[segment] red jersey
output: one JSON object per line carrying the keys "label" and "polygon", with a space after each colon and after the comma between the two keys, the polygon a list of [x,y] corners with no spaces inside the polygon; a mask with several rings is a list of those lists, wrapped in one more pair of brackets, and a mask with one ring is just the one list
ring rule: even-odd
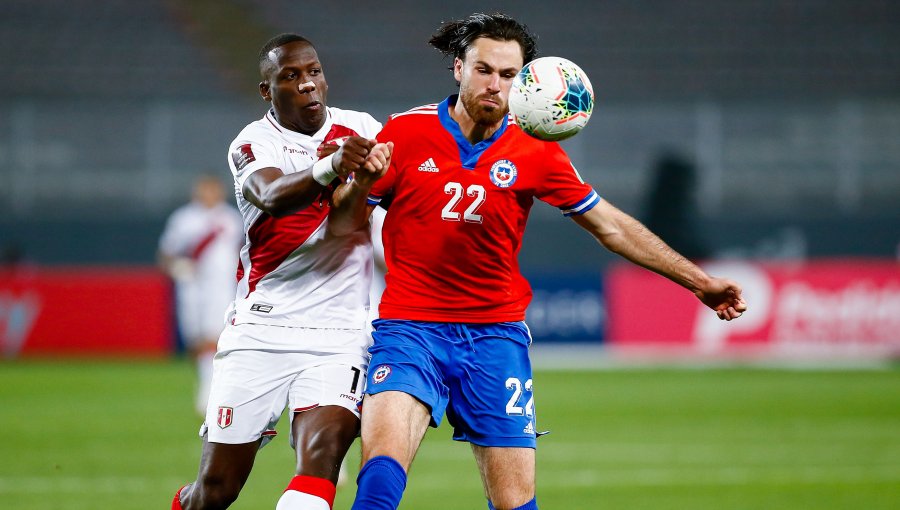
{"label": "red jersey", "polygon": [[500,129],[489,138],[472,146],[448,112],[458,97],[451,96],[439,104],[426,105],[392,116],[376,139],[395,142],[390,169],[371,189],[368,203],[373,205],[392,195],[383,230],[387,268],[386,285],[379,311],[381,318],[444,322],[492,323],[523,320],[532,295],[530,286],[521,274],[517,260],[527,219],[535,197],[560,209],[565,215],[582,214],[596,205],[600,198],[590,185],[583,182],[559,143],[539,141],[525,134],[507,116]]}

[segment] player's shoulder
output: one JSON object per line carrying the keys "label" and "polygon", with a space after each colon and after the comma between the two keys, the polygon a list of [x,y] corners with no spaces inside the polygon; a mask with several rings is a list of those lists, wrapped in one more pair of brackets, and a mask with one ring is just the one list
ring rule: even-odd
{"label": "player's shoulder", "polygon": [[[339,108],[329,106],[328,110],[334,124],[346,126],[357,130],[361,129],[370,132],[374,130],[376,134],[381,128],[381,123],[375,119],[372,115],[366,112]],[[367,136],[362,132],[363,136]]]}
{"label": "player's shoulder", "polygon": [[411,108],[403,112],[395,113],[389,116],[389,121],[399,120],[413,122],[422,120],[431,117],[437,120],[439,103],[432,103]]}
{"label": "player's shoulder", "polygon": [[269,112],[265,116],[246,125],[238,134],[232,142],[232,146],[248,142],[258,143],[274,139],[278,137],[278,128],[269,117]]}
{"label": "player's shoulder", "polygon": [[564,151],[558,142],[548,141],[543,141],[526,134],[516,122],[515,118],[512,114],[508,114],[508,122],[505,136],[508,137],[509,141],[517,146],[524,148],[531,152],[555,153]]}
{"label": "player's shoulder", "polygon": [[423,132],[433,129],[440,129],[441,126],[438,113],[439,104],[428,104],[415,107],[408,110],[390,115],[386,124],[384,131],[392,137],[408,135],[413,136],[421,136]]}
{"label": "player's shoulder", "polygon": [[196,218],[197,218],[200,212],[197,204],[193,202],[189,202],[178,207],[169,214],[169,221],[173,223],[179,223],[187,221],[191,221]]}

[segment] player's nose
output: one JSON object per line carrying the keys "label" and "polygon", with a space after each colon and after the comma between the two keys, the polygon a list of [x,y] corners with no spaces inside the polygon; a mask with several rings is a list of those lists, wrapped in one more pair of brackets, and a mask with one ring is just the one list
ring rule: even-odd
{"label": "player's nose", "polygon": [[298,91],[301,93],[310,93],[316,90],[316,86],[314,82],[308,81],[298,85]]}
{"label": "player's nose", "polygon": [[500,88],[500,78],[499,74],[492,74],[490,80],[488,84],[488,91],[494,94],[498,93],[501,89]]}

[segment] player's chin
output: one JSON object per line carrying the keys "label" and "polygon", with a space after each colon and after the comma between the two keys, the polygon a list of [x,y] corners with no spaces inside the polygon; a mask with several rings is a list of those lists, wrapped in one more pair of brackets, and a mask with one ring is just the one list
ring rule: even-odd
{"label": "player's chin", "polygon": [[484,125],[490,125],[498,123],[507,114],[504,110],[498,107],[492,108],[483,107],[475,119],[476,123]]}
{"label": "player's chin", "polygon": [[311,125],[319,125],[324,120],[326,111],[324,105],[320,105],[320,107],[303,107],[299,109],[299,113],[303,118],[306,124]]}

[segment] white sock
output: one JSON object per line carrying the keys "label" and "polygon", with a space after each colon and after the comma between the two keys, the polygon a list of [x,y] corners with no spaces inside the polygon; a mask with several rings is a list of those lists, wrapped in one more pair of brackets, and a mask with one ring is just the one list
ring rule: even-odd
{"label": "white sock", "polygon": [[277,503],[276,510],[332,510],[328,502],[321,498],[313,495],[288,489],[281,497]]}

